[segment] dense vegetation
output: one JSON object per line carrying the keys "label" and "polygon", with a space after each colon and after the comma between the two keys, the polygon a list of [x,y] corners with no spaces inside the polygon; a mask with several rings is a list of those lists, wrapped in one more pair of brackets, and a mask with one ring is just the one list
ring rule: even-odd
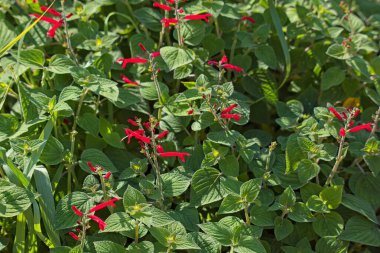
{"label": "dense vegetation", "polygon": [[296,253],[380,252],[380,144],[377,131],[380,114],[380,4],[375,0],[243,0],[235,1],[205,0],[74,0],[36,1],[0,0],[0,250],[7,252],[126,252],[137,253],[172,252],[215,253],[222,252],[255,253],[275,252]]}

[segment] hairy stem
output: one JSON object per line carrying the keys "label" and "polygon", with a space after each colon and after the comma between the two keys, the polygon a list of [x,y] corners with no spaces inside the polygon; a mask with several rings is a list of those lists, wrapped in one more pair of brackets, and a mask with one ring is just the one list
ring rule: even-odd
{"label": "hairy stem", "polygon": [[76,57],[73,49],[71,43],[68,30],[68,26],[67,22],[66,15],[64,12],[64,0],[61,0],[62,17],[63,21],[64,28],[67,45],[67,47],[69,51],[77,65],[79,65],[79,63]]}

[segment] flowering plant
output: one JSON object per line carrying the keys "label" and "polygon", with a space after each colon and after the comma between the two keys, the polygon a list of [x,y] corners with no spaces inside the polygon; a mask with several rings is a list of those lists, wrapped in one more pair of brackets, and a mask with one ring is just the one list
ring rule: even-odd
{"label": "flowering plant", "polygon": [[378,2],[369,0],[340,1],[273,1],[167,0],[93,1],[35,0],[17,1],[0,1],[0,252],[113,252],[150,253],[159,252],[236,253],[297,252],[335,253],[342,252],[377,252],[380,245],[379,213],[380,207],[380,148],[378,136],[380,109],[380,76]]}

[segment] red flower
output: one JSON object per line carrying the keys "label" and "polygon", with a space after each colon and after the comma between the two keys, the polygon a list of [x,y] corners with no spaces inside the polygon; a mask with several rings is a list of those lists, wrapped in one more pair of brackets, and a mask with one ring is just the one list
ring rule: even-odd
{"label": "red flower", "polygon": [[137,127],[138,125],[139,124],[131,119],[126,120],[132,125]]}
{"label": "red flower", "polygon": [[360,113],[360,109],[357,109],[356,107],[354,114],[353,112],[352,118],[356,118],[359,114]]}
{"label": "red flower", "polygon": [[144,132],[143,130],[139,130],[133,131],[127,128],[125,130],[126,134],[128,137],[128,144],[129,144],[132,137],[136,138],[136,139],[140,140],[145,143],[150,144],[150,138],[140,135],[142,134],[141,131]]}
{"label": "red flower", "polygon": [[339,133],[342,137],[346,136],[346,130],[343,128],[341,128],[339,132]]}
{"label": "red flower", "polygon": [[95,212],[108,206],[116,207],[114,206],[117,206],[113,203],[121,199],[117,198],[114,198],[110,200],[97,205],[89,210],[89,213]]}
{"label": "red flower", "polygon": [[88,217],[98,223],[99,229],[103,231],[105,229],[106,225],[106,224],[102,219],[97,216],[93,215],[88,215]]}
{"label": "red flower", "polygon": [[111,172],[107,172],[105,176],[104,174],[104,179],[108,180],[112,174]]}
{"label": "red flower", "polygon": [[175,18],[162,18],[161,21],[161,23],[164,23],[164,27],[169,27],[170,25],[174,25],[178,23],[178,20]]}
{"label": "red flower", "polygon": [[224,63],[223,68],[227,69],[231,69],[234,70],[239,73],[240,72],[244,71],[243,70],[242,68],[231,64],[225,64]]}
{"label": "red flower", "polygon": [[237,104],[232,104],[232,105],[222,111],[221,114],[225,114],[231,112],[234,108],[238,106]]}
{"label": "red flower", "polygon": [[163,132],[156,137],[159,139],[161,139],[165,137],[165,136],[170,132],[166,130],[166,131]]}
{"label": "red flower", "polygon": [[335,108],[331,107],[330,106],[329,110],[337,119],[342,120],[343,120],[343,118],[341,114],[337,112],[337,110]]}
{"label": "red flower", "polygon": [[190,153],[184,152],[163,152],[158,154],[162,157],[177,157],[183,162],[185,162],[185,156],[190,156]]}
{"label": "red flower", "polygon": [[183,9],[179,9],[178,12],[178,13],[182,13],[181,14],[185,11]]}
{"label": "red flower", "polygon": [[146,48],[145,47],[142,43],[138,43],[138,45],[143,52],[147,52]]}
{"label": "red flower", "polygon": [[192,109],[188,110],[187,113],[188,115],[192,115],[194,112],[194,110]]}
{"label": "red flower", "polygon": [[87,162],[87,164],[90,168],[92,172],[97,173],[97,169],[93,166],[91,162]]}
{"label": "red flower", "polygon": [[138,83],[131,80],[126,76],[122,74],[120,75],[122,80],[127,84],[134,85],[134,86],[138,86]]}
{"label": "red flower", "polygon": [[175,0],[167,0],[165,1],[171,4],[174,4],[175,2]]}
{"label": "red flower", "polygon": [[79,237],[73,232],[69,232],[69,235],[74,239],[78,241],[79,241]]}
{"label": "red flower", "polygon": [[371,132],[372,130],[372,126],[375,124],[373,123],[368,123],[360,125],[359,125],[350,129],[349,128],[349,132],[357,132],[363,130],[367,130],[365,131]]}
{"label": "red flower", "polygon": [[122,62],[122,67],[123,69],[126,68],[127,64],[130,63],[146,63],[149,61],[146,59],[137,57],[135,58],[121,58],[117,59],[117,62]]}
{"label": "red flower", "polygon": [[60,13],[56,10],[52,8],[49,9],[47,6],[40,6],[40,9],[45,12],[46,11],[48,11],[46,12],[55,16],[60,17],[62,16],[61,13]]}
{"label": "red flower", "polygon": [[157,144],[156,147],[157,152],[159,153],[163,153],[164,151],[163,147],[159,144]]}
{"label": "red flower", "polygon": [[[62,14],[55,10],[55,9],[49,8],[45,6],[41,6],[40,9],[45,12],[45,11],[50,14],[52,15],[60,18],[59,20],[55,20],[55,19],[43,16],[41,18],[41,15],[33,13],[29,15],[40,19],[41,20],[53,25],[48,31],[47,34],[49,37],[53,39],[55,35],[56,31],[63,23]],[[69,14],[65,17],[68,18],[72,16],[72,14]]]}
{"label": "red flower", "polygon": [[74,205],[73,204],[72,209],[75,213],[76,215],[81,217],[82,215],[83,217],[83,213]]}
{"label": "red flower", "polygon": [[222,64],[224,64],[228,62],[228,59],[226,55],[224,55],[220,61],[219,63]]}
{"label": "red flower", "polygon": [[161,9],[165,11],[171,11],[172,9],[172,7],[162,4],[158,3],[159,2],[154,2],[153,5],[153,7],[156,7]]}
{"label": "red flower", "polygon": [[208,17],[212,16],[212,14],[208,13],[204,14],[190,14],[185,16],[184,19],[189,20],[204,20],[205,22],[209,22]]}
{"label": "red flower", "polygon": [[233,119],[237,121],[240,121],[241,115],[239,114],[230,114],[224,113],[226,114],[223,114],[222,113],[221,118],[229,119]]}
{"label": "red flower", "polygon": [[218,65],[218,62],[213,60],[211,60],[206,63],[209,65]]}
{"label": "red flower", "polygon": [[157,58],[156,57],[160,56],[160,52],[159,51],[157,52],[153,52],[149,55],[153,58]]}
{"label": "red flower", "polygon": [[246,20],[252,23],[253,24],[257,23],[256,22],[252,17],[246,16],[244,16],[240,19],[244,21],[245,20]]}

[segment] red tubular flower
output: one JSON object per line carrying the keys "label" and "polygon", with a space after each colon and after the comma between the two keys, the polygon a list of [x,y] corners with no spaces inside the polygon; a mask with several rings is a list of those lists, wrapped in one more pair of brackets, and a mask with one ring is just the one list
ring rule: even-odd
{"label": "red tubular flower", "polygon": [[182,13],[181,14],[185,11],[183,9],[179,9],[178,12],[178,13]]}
{"label": "red tubular flower", "polygon": [[240,72],[244,71],[242,70],[244,69],[235,65],[229,64],[225,64],[224,63],[223,68],[228,69],[234,70],[239,73]]}
{"label": "red tubular flower", "polygon": [[238,106],[236,103],[234,104],[233,104],[227,108],[222,111],[221,114],[225,114],[231,112],[234,108]]}
{"label": "red tubular flower", "polygon": [[157,152],[159,153],[163,153],[164,151],[163,147],[159,144],[157,144],[156,147]]}
{"label": "red tubular flower", "polygon": [[160,52],[158,50],[157,52],[153,52],[149,55],[153,58],[157,58],[156,57],[160,56]]}
{"label": "red tubular flower", "polygon": [[49,9],[47,6],[40,6],[41,11],[45,12],[46,10],[47,12],[48,13],[55,16],[60,17],[62,16],[61,13],[56,10],[52,8]]}
{"label": "red tubular flower", "polygon": [[329,110],[337,119],[342,120],[343,120],[343,118],[341,114],[337,112],[337,110],[335,108],[331,107],[330,106]]}
{"label": "red tubular flower", "polygon": [[213,60],[211,60],[206,63],[209,65],[218,65],[218,62]]}
{"label": "red tubular flower", "polygon": [[174,25],[178,23],[178,20],[175,18],[162,18],[161,21],[161,23],[164,23],[164,27],[169,27],[170,25]]}
{"label": "red tubular flower", "polygon": [[79,241],[79,237],[73,232],[69,232],[69,234],[74,240]]}
{"label": "red tubular flower", "polygon": [[97,169],[93,166],[91,162],[87,162],[87,164],[90,168],[92,172],[97,173]]}
{"label": "red tubular flower", "polygon": [[161,139],[165,137],[165,136],[170,132],[166,130],[166,131],[163,132],[156,137],[159,139]]}
{"label": "red tubular flower", "polygon": [[97,216],[93,215],[88,215],[88,217],[98,223],[99,229],[103,231],[105,229],[106,225],[106,224],[102,219]]}
{"label": "red tubular flower", "polygon": [[140,135],[135,133],[134,136],[135,138],[147,144],[150,144],[150,138],[145,136]]}
{"label": "red tubular flower", "polygon": [[108,180],[112,174],[111,172],[107,172],[105,176],[104,174],[104,179]]}
{"label": "red tubular flower", "polygon": [[134,85],[134,86],[138,86],[138,83],[131,80],[126,76],[122,74],[120,75],[122,80],[127,84]]}
{"label": "red tubular flower", "polygon": [[172,9],[172,7],[162,4],[158,3],[159,2],[154,2],[153,5],[153,7],[156,7],[161,9],[165,11],[171,11]]}
{"label": "red tubular flower", "polygon": [[240,121],[241,117],[241,115],[239,114],[230,114],[224,113],[226,114],[222,114],[221,117],[222,118],[229,119],[233,119],[237,121]]}
{"label": "red tubular flower", "polygon": [[76,215],[81,217],[82,215],[83,217],[83,213],[74,205],[71,207],[73,211],[74,211]]}
{"label": "red tubular flower", "polygon": [[187,113],[188,115],[192,115],[194,112],[194,110],[192,109],[188,110]]}
{"label": "red tubular flower", "polygon": [[136,64],[142,63],[146,63],[149,61],[146,59],[137,57],[135,58],[121,58],[117,59],[117,62],[122,62],[122,67],[123,69],[126,68],[127,64],[130,63],[138,63]]}
{"label": "red tubular flower", "polygon": [[359,114],[360,113],[360,109],[355,109],[355,112],[353,113],[352,118],[356,118]]}
{"label": "red tubular flower", "polygon": [[224,64],[228,62],[228,59],[226,55],[224,55],[220,61],[219,63],[222,64]]}
{"label": "red tubular flower", "polygon": [[137,125],[139,124],[131,119],[126,120],[129,121],[127,122],[134,126],[139,126]]}
{"label": "red tubular flower", "polygon": [[208,17],[212,16],[212,14],[208,13],[204,14],[190,14],[185,16],[184,19],[187,20],[204,20],[205,22],[209,22]]}
{"label": "red tubular flower", "polygon": [[143,52],[147,52],[146,48],[145,47],[142,43],[138,43],[138,45]]}
{"label": "red tubular flower", "polygon": [[[150,144],[150,138],[140,135],[144,133],[144,130],[138,130],[134,131],[130,129],[126,128],[125,127],[125,132],[128,138],[128,144],[129,144],[132,137],[134,137],[139,140],[143,141],[145,143]],[[125,138],[121,139],[124,140],[124,139]]]}
{"label": "red tubular flower", "polygon": [[252,23],[253,24],[257,23],[256,22],[252,17],[247,16],[243,16],[241,19],[242,21],[246,20]]}
{"label": "red tubular flower", "polygon": [[372,130],[372,126],[375,124],[373,123],[368,123],[360,125],[359,125],[350,129],[349,128],[349,132],[357,132],[363,130],[367,130],[365,131],[371,132]]}
{"label": "red tubular flower", "polygon": [[171,4],[174,4],[175,2],[175,0],[167,0],[165,1]]}
{"label": "red tubular flower", "polygon": [[158,154],[162,157],[177,157],[183,162],[185,162],[185,156],[190,156],[190,153],[184,152],[163,152]]}
{"label": "red tubular flower", "polygon": [[346,137],[346,130],[343,128],[341,128],[339,132],[340,136],[344,137],[345,135]]}
{"label": "red tubular flower", "polygon": [[97,205],[89,210],[89,213],[95,212],[108,206],[116,207],[114,206],[117,206],[113,203],[121,199],[118,198],[114,198],[106,202],[100,203],[102,204]]}

